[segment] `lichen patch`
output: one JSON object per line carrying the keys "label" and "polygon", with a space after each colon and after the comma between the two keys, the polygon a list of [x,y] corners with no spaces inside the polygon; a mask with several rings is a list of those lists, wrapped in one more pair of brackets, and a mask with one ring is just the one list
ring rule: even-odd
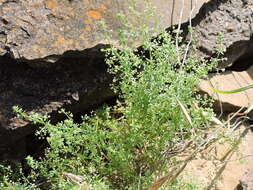
{"label": "lichen patch", "polygon": [[94,19],[101,19],[102,17],[101,13],[98,11],[94,9],[92,9],[88,11],[87,14],[88,16]]}

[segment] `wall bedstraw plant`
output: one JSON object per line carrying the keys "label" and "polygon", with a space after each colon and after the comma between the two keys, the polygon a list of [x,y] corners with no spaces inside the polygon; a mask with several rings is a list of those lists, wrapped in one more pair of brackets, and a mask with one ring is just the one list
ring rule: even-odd
{"label": "wall bedstraw plant", "polygon": [[[67,119],[56,124],[52,124],[49,117],[36,114],[26,115],[22,109],[15,107],[16,112],[43,127],[36,134],[47,141],[49,145],[45,153],[45,157],[38,160],[28,157],[27,162],[31,169],[30,175],[26,179],[35,187],[41,189],[49,188],[53,190],[64,189],[108,189],[144,189],[150,186],[155,177],[162,172],[163,164],[162,159],[166,158],[165,152],[186,140],[193,139],[192,131],[205,128],[208,118],[203,119],[203,112],[211,112],[208,108],[202,106],[206,101],[197,97],[197,85],[200,78],[204,77],[216,64],[203,61],[200,57],[192,55],[185,58],[185,46],[177,46],[175,42],[181,39],[174,39],[169,33],[163,32],[157,37],[152,39],[146,35],[141,50],[127,43],[128,38],[124,34],[131,34],[131,30],[125,33],[119,32],[121,49],[120,50],[113,46],[105,50],[107,63],[109,67],[108,71],[114,76],[112,87],[119,96],[117,103],[114,107],[105,106],[97,110],[90,116],[83,116],[82,122],[75,124],[72,114],[62,110],[61,113],[65,114]],[[66,178],[65,173],[75,176],[82,176],[81,185]],[[192,119],[190,124],[185,114]],[[201,108],[196,109],[196,103]],[[180,61],[184,59],[184,64]]]}
{"label": "wall bedstraw plant", "polygon": [[[203,111],[209,111],[205,108],[196,109],[194,105],[204,103],[196,95],[198,90],[196,86],[200,78],[205,76],[212,66],[194,56],[187,58],[183,66],[179,60],[175,41],[170,34],[164,32],[155,39],[145,41],[141,52],[137,52],[135,48],[127,47],[120,51],[114,47],[105,50],[107,56],[106,61],[109,66],[109,72],[114,75],[113,89],[119,94],[119,99],[114,107],[105,106],[97,111],[91,116],[84,116],[82,123],[74,123],[72,114],[62,111],[67,117],[67,119],[54,125],[50,123],[49,118],[40,116],[38,114],[26,115],[18,108],[14,108],[22,116],[28,118],[34,122],[43,126],[36,134],[46,139],[49,145],[43,160],[37,161],[30,157],[27,158],[28,163],[34,172],[32,177],[34,181],[41,179],[50,180],[50,189],[70,189],[73,184],[64,177],[63,172],[83,176],[84,180],[89,182],[90,186],[98,185],[108,189],[144,189],[150,185],[157,174],[162,173],[164,167],[160,161],[166,157],[165,152],[182,142],[192,138],[192,130],[205,129],[206,121],[202,116]],[[191,123],[186,119],[184,111],[191,117]],[[184,55],[184,49],[179,49],[180,55]]]}

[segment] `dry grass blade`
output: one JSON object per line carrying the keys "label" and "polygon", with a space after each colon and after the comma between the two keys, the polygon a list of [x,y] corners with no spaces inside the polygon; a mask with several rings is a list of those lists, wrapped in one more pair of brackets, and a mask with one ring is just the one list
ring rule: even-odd
{"label": "dry grass blade", "polygon": [[224,124],[217,118],[213,116],[211,117],[213,118],[211,118],[213,122],[217,125],[224,127]]}
{"label": "dry grass blade", "polygon": [[[211,190],[216,182],[219,178],[225,169],[227,165],[227,163],[224,163],[221,168],[220,168],[216,174],[214,179],[212,180],[210,184],[205,190]],[[229,156],[229,159],[232,155],[231,153]]]}
{"label": "dry grass blade", "polygon": [[192,122],[191,118],[186,109],[184,105],[177,99],[176,99],[182,110],[186,118],[192,127]]}
{"label": "dry grass blade", "polygon": [[234,114],[230,117],[229,118],[225,123],[225,125],[229,125],[229,124],[233,118],[234,119],[237,115],[238,117],[238,114],[246,107],[241,107],[237,112],[233,113]]}
{"label": "dry grass blade", "polygon": [[249,128],[246,128],[241,134],[235,143],[233,147],[224,154],[224,156],[220,159],[223,163],[225,160],[231,152],[233,152],[236,148],[241,142],[242,138],[245,137],[246,133],[247,134],[249,130]]}
{"label": "dry grass blade", "polygon": [[253,110],[253,105],[250,105],[252,106],[248,106],[250,107],[243,113],[248,114]]}
{"label": "dry grass blade", "polygon": [[159,179],[154,183],[153,184],[149,190],[157,190],[169,179],[169,175],[165,175],[167,176],[162,177]]}
{"label": "dry grass blade", "polygon": [[174,176],[171,176],[173,177],[169,180],[168,185],[171,185],[176,179],[183,171],[187,165],[189,161],[191,161],[193,157],[191,155],[185,162],[182,167],[178,170]]}
{"label": "dry grass blade", "polygon": [[177,56],[178,60],[179,64],[181,60],[180,59],[179,44],[179,37],[181,28],[183,15],[185,6],[185,0],[182,0],[182,7],[180,13],[179,21],[178,22],[178,26],[176,34],[176,49],[178,57]]}
{"label": "dry grass blade", "polygon": [[187,165],[194,157],[199,151],[199,149],[195,150],[185,161],[183,161],[184,163],[177,171],[174,175],[170,177],[170,175],[167,175],[161,178],[154,183],[153,184],[149,190],[157,190],[168,180],[167,185],[171,185],[184,170]]}
{"label": "dry grass blade", "polygon": [[220,160],[223,163],[221,167],[218,171],[215,176],[211,181],[209,185],[207,186],[205,190],[211,190],[216,182],[219,178],[225,169],[227,165],[228,162],[224,161],[227,159],[230,159],[232,156],[234,152],[234,151],[236,148],[240,143],[243,137],[245,137],[245,136],[249,130],[247,127],[241,134],[235,143],[232,147],[232,148],[228,150]]}
{"label": "dry grass blade", "polygon": [[[194,157],[198,152],[204,149],[208,144],[212,142],[214,143],[214,140],[218,140],[218,135],[216,134],[219,134],[220,130],[213,132],[213,135],[210,135],[204,142],[200,144],[196,150],[185,160],[183,165],[178,169],[174,175],[167,175],[163,177],[162,177],[155,182],[153,184],[149,190],[158,190],[163,185],[166,183],[166,185],[171,185],[184,170],[187,165]],[[206,189],[207,190],[211,190],[215,182],[221,175],[226,167],[225,159],[229,158],[233,155],[233,151],[237,145],[241,142],[241,140],[246,134],[248,130],[249,129],[245,129],[237,140],[234,146],[224,154],[220,161],[224,162],[222,166],[217,173],[215,177],[211,182]],[[177,101],[181,108],[185,116],[191,125],[192,125],[191,117],[189,115],[184,105],[177,99]],[[218,125],[221,126],[225,126],[220,120],[215,117],[212,117],[213,122]],[[248,113],[253,110],[253,106],[252,106],[243,113]],[[236,112],[238,113],[243,109],[241,109]],[[236,114],[236,113],[233,116],[234,118]],[[226,124],[228,123],[227,121]]]}

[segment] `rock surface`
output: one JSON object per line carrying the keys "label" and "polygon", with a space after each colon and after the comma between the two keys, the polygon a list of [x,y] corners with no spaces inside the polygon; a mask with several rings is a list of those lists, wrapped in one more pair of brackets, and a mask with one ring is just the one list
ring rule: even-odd
{"label": "rock surface", "polygon": [[[107,24],[110,29],[115,30],[121,27],[121,24],[117,18],[117,14],[121,12],[127,16],[129,20],[137,24],[142,22],[143,16],[139,20],[128,10],[129,4],[127,0],[64,0],[60,1],[54,0],[22,0],[18,1],[2,0],[0,2],[0,55],[9,54],[14,58],[29,61],[36,63],[39,61],[48,62],[55,62],[65,52],[71,50],[82,50],[93,47],[101,42],[105,43],[103,34],[104,32],[99,23],[103,20]],[[163,29],[178,21],[178,15],[180,15],[182,3],[177,1],[155,0],[151,2],[157,7],[156,11],[159,16],[159,20]],[[191,9],[194,5],[193,1],[186,1],[184,8],[182,21],[187,21]],[[144,0],[138,0],[137,11],[143,12],[145,5]],[[208,0],[199,0],[193,15],[197,12],[199,7]]]}
{"label": "rock surface", "polygon": [[244,92],[233,94],[220,94],[214,93],[209,83],[211,82],[216,88],[224,90],[233,90],[253,83],[252,76],[253,78],[252,68],[248,68],[252,65],[253,51],[253,0],[244,1],[246,0],[213,0],[202,6],[198,15],[193,20],[194,34],[198,40],[199,49],[198,54],[208,59],[216,54],[216,49],[218,46],[218,42],[222,33],[222,48],[226,49],[224,57],[228,59],[222,62],[217,66],[220,68],[225,68],[227,72],[219,74],[210,74],[210,81],[203,81],[200,85],[200,89],[216,99],[215,108],[217,111],[232,112],[236,111],[241,107],[247,107],[252,103],[253,91],[251,89]]}
{"label": "rock surface", "polygon": [[[18,106],[22,108],[28,113],[35,112],[42,114],[49,114],[53,122],[62,119],[62,115],[58,114],[59,109],[64,108],[74,113],[86,111],[94,106],[102,103],[106,100],[110,99],[116,95],[108,88],[112,78],[106,72],[106,67],[104,63],[104,57],[99,50],[100,46],[95,49],[91,49],[80,52],[83,58],[66,58],[60,59],[57,63],[50,67],[46,68],[34,68],[24,63],[16,62],[7,58],[1,58],[0,71],[0,121],[0,159],[5,159],[14,156],[22,157],[23,153],[19,156],[17,152],[24,152],[26,144],[24,137],[34,132],[37,128],[26,121],[16,117],[12,110],[12,106]],[[16,152],[12,150],[19,150]]]}
{"label": "rock surface", "polygon": [[240,183],[237,188],[236,190],[253,190],[253,170],[251,170],[245,174],[240,181]]}
{"label": "rock surface", "polygon": [[225,68],[232,65],[238,59],[246,54],[252,57],[253,53],[252,45],[253,21],[253,0],[212,0],[202,6],[200,10],[198,15],[194,18],[192,23],[194,30],[194,34],[198,40],[200,50],[199,54],[205,57],[209,58],[215,54],[218,42],[221,35],[219,34],[223,34],[223,48],[226,49],[225,57],[228,59],[219,65],[220,68]]}
{"label": "rock surface", "polygon": [[214,88],[227,91],[236,89],[247,86],[248,85],[253,84],[253,66],[251,66],[251,67],[244,71],[237,72],[235,71],[228,71],[223,73],[217,74],[210,74],[208,80],[202,80],[200,84],[199,85],[199,89],[204,92],[208,93],[211,96],[216,100],[215,105],[215,107],[216,111],[221,112],[219,111],[228,112],[237,111],[239,108],[244,107],[248,107],[252,105],[253,99],[253,89],[249,89],[240,93],[228,94],[215,93],[212,88]]}
{"label": "rock surface", "polygon": [[[245,129],[249,127],[246,123],[246,125],[239,125],[237,130],[234,133],[234,137],[237,138],[241,135],[244,135],[235,152],[232,152],[225,162],[221,161],[231,148],[230,142],[225,142],[214,144],[204,150],[201,154],[196,156],[186,167],[183,171],[181,175],[184,180],[184,176],[187,182],[189,178],[193,181],[197,181],[199,185],[198,189],[205,190],[210,188],[207,188],[215,178],[215,182],[210,190],[243,190],[236,188],[240,180],[244,174],[248,171],[252,169],[253,161],[253,157],[251,156],[253,153],[253,133],[249,131],[247,133],[243,134]],[[187,158],[188,154],[184,152],[182,156],[178,159]],[[216,129],[214,130],[207,130],[208,135],[212,135]],[[225,113],[223,116],[228,117]],[[224,167],[223,171],[219,170]],[[249,190],[248,188],[244,190]],[[217,172],[220,171],[221,173]]]}

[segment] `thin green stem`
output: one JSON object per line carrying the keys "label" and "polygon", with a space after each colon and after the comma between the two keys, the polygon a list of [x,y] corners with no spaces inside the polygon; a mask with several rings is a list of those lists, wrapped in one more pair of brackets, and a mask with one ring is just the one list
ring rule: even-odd
{"label": "thin green stem", "polygon": [[218,93],[225,94],[239,93],[240,92],[253,88],[253,84],[240,88],[233,90],[227,91],[216,89],[213,88],[213,91]]}

